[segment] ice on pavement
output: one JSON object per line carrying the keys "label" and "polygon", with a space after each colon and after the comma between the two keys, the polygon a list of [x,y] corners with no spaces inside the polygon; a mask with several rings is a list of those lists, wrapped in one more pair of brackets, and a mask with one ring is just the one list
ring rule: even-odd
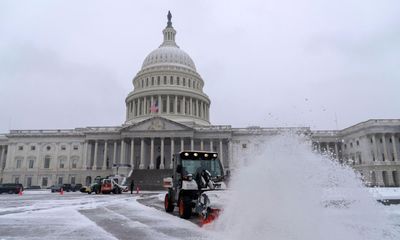
{"label": "ice on pavement", "polygon": [[210,239],[209,232],[203,230],[193,223],[150,207],[145,206],[137,202],[137,196],[128,194],[116,195],[90,195],[78,193],[66,193],[62,196],[58,194],[28,194],[22,196],[14,195],[0,195],[0,239],[117,239]]}

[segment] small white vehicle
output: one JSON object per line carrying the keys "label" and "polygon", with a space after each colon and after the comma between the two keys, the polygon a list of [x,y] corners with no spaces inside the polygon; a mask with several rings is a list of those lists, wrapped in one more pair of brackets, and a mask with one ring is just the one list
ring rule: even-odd
{"label": "small white vehicle", "polygon": [[189,219],[193,212],[198,214],[203,218],[203,222],[206,223],[213,220],[219,214],[219,209],[215,209],[211,208],[209,197],[204,193],[208,191],[223,190],[227,188],[224,182],[223,168],[216,152],[192,151],[184,151],[174,155],[173,162],[173,177],[164,178],[164,187],[168,188],[168,192],[165,196],[164,202],[165,210],[168,212],[172,212],[177,205],[179,209],[179,216],[182,218]]}

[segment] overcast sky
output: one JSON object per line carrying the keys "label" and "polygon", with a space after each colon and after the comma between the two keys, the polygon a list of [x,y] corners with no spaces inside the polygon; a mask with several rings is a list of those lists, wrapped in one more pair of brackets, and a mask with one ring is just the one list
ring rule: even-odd
{"label": "overcast sky", "polygon": [[5,133],[12,129],[59,129],[92,126],[119,126],[125,121],[125,97],[133,88],[132,79],[140,69],[145,56],[162,43],[162,31],[166,24],[166,12],[171,9],[173,26],[177,30],[176,43],[192,57],[200,74],[205,82],[204,92],[211,98],[211,123],[217,125],[224,124],[240,127],[259,125],[265,127],[308,126],[314,129],[341,129],[372,118],[400,118],[400,1],[354,0],[306,0],[194,1],[9,1],[1,0],[0,5],[0,132]]}

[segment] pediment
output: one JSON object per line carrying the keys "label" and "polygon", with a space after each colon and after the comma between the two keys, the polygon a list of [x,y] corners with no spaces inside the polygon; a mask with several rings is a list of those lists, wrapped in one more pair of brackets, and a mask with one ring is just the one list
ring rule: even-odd
{"label": "pediment", "polygon": [[193,129],[185,125],[175,122],[171,120],[160,117],[154,117],[149,119],[148,119],[138,123],[128,126],[121,131],[127,132],[144,131],[184,131],[193,130]]}

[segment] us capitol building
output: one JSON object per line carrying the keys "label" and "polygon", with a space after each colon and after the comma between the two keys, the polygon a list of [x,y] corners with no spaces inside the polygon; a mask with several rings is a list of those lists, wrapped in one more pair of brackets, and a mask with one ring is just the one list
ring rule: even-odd
{"label": "us capitol building", "polygon": [[226,171],[235,170],[243,153],[253,153],[262,143],[263,139],[285,132],[307,135],[314,150],[329,155],[337,161],[353,166],[363,177],[366,183],[371,186],[399,186],[400,168],[400,119],[369,120],[338,131],[314,131],[309,128],[269,128],[259,127],[233,128],[229,125],[211,125],[209,112],[211,101],[203,91],[204,82],[190,56],[178,47],[175,40],[176,30],[173,28],[169,12],[167,25],[163,32],[163,43],[144,59],[142,67],[133,80],[133,89],[126,98],[126,121],[121,126],[105,127],[88,127],[63,130],[12,130],[8,133],[0,136],[0,182],[20,182],[26,187],[37,184],[43,188],[58,183],[74,183],[90,184],[96,176],[105,176],[117,173],[127,175],[131,172],[136,184],[148,189],[160,187],[162,177],[171,175],[172,161],[172,154],[184,150],[217,151]]}

